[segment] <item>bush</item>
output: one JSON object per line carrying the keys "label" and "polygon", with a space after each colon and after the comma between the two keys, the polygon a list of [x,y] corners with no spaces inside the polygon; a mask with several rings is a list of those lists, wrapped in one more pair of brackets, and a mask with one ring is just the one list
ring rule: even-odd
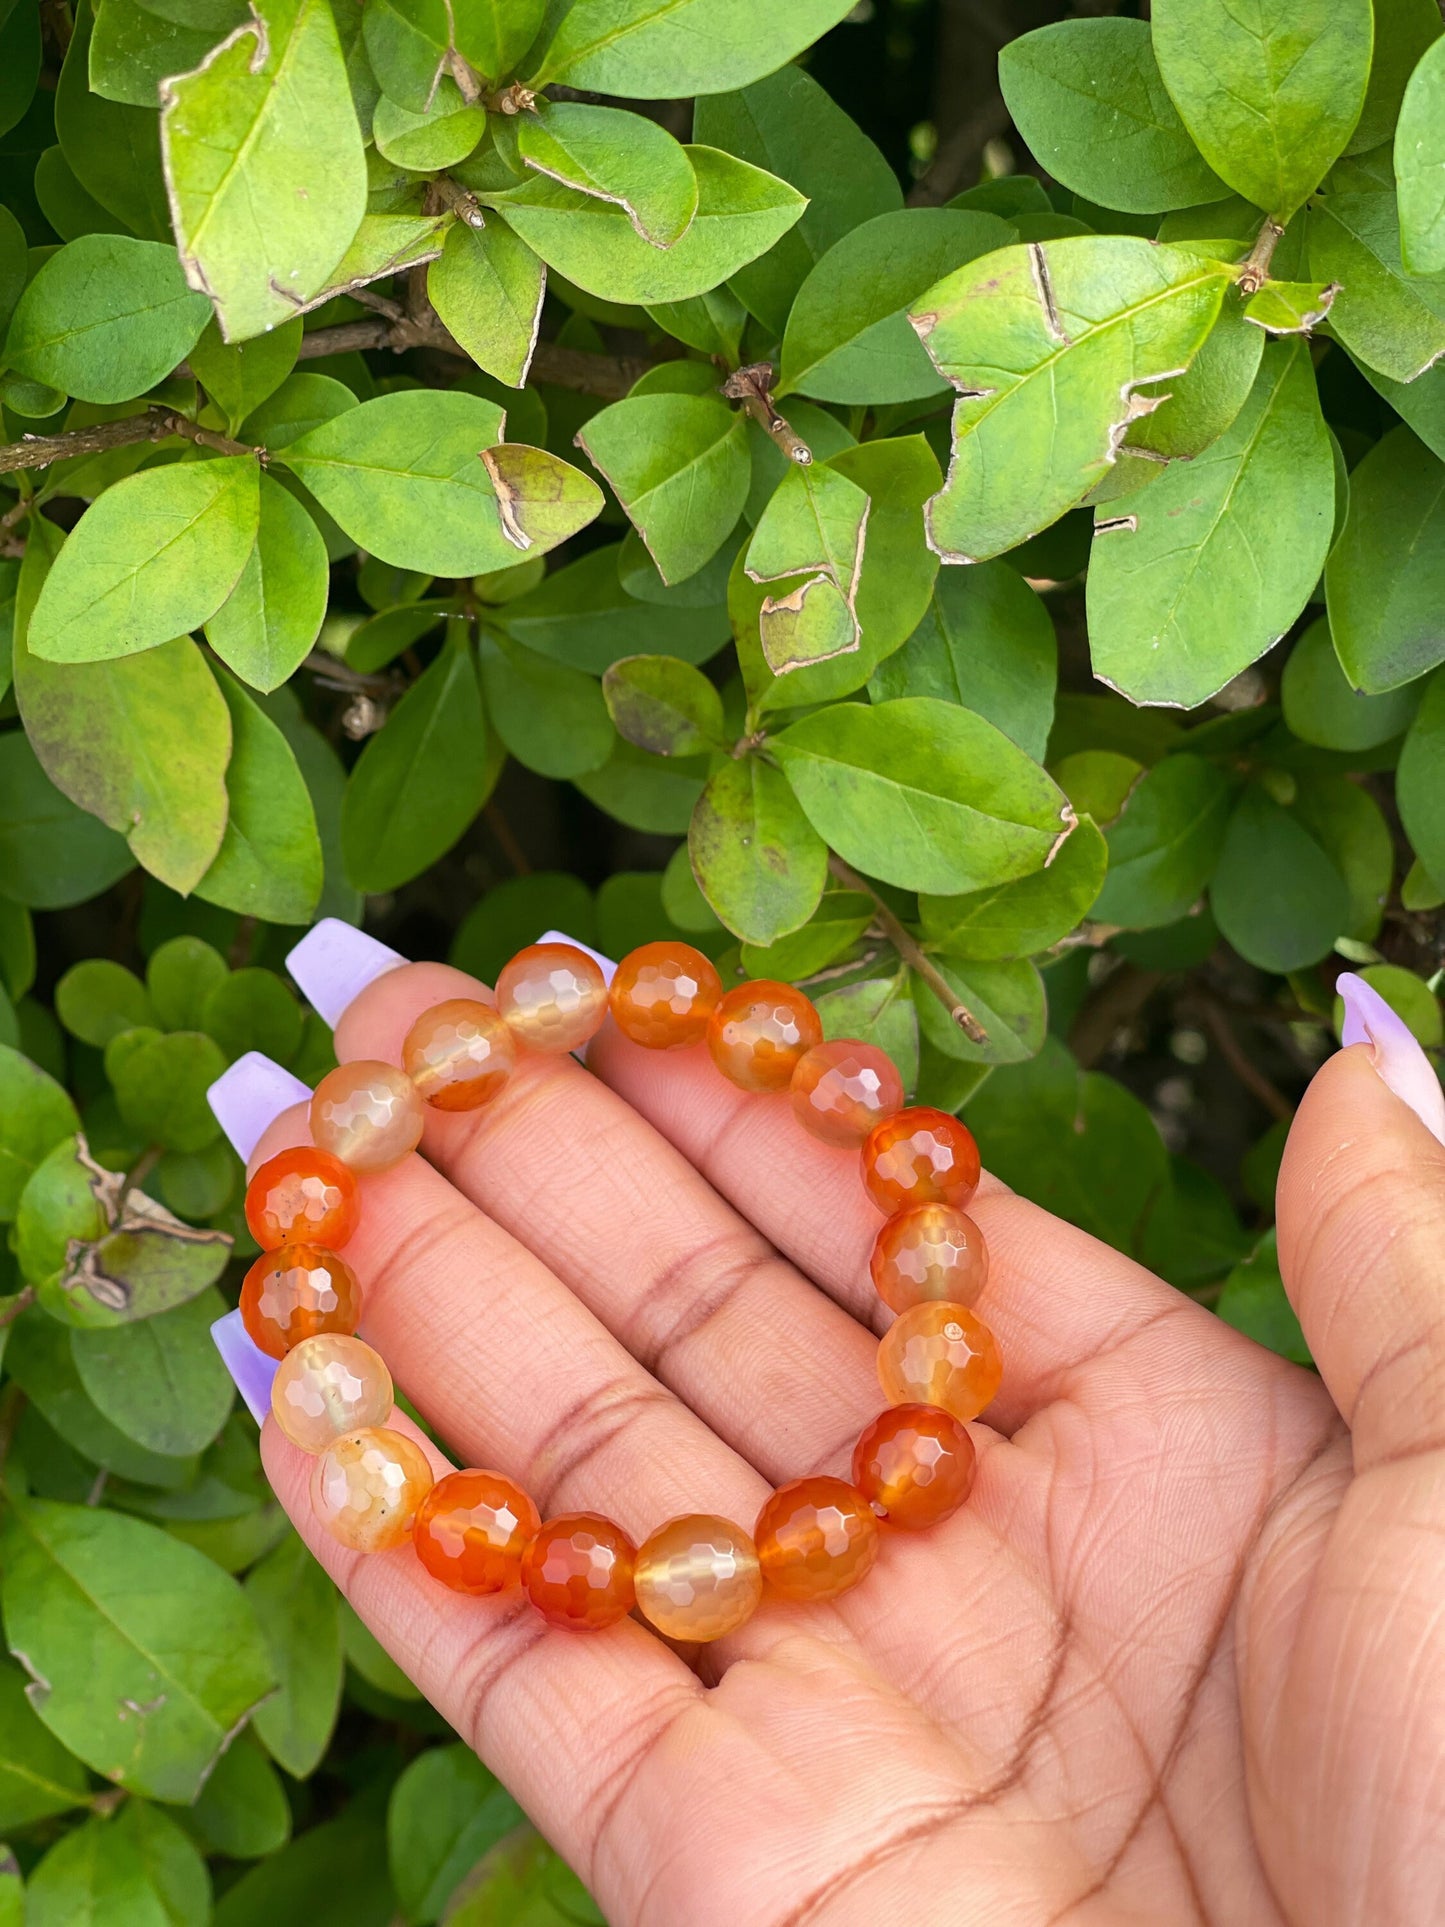
{"label": "bush", "polygon": [[255,1047],[314,1080],[331,1042],[279,971],[298,926],[329,913],[483,973],[550,924],[613,953],[676,930],[740,973],[807,984],[830,1031],[884,1043],[921,1100],[968,1111],[995,1171],[1295,1358],[1306,1358],[1272,1255],[1272,1183],[1292,1102],[1337,1032],[1336,973],[1357,966],[1436,1052],[1445,851],[1445,57],[1436,0],[1306,0],[1258,36],[1214,0],[1153,0],[1152,20],[1031,3],[1002,55],[946,0],[692,0],[687,24],[656,0],[77,0],[0,6],[3,643],[0,664],[0,1438],[5,1484],[0,1702],[0,1921],[207,1920],[371,1920],[455,1923],[595,1918],[574,1879],[364,1631],[281,1518],[207,1333],[248,1253],[238,1167],[203,1099],[224,1064]]}

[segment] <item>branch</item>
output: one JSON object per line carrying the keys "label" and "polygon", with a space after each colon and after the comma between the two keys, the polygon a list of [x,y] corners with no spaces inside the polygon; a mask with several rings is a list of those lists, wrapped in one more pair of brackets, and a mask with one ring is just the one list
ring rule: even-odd
{"label": "branch", "polygon": [[[381,318],[343,323],[311,331],[303,336],[297,360],[307,360],[347,352],[386,349],[399,353],[414,347],[428,347],[472,361],[432,313],[392,320]],[[600,355],[548,342],[539,342],[532,361],[531,378],[563,388],[613,401],[624,398],[635,383],[654,363],[646,358]]]}
{"label": "branch", "polygon": [[771,395],[774,372],[771,363],[764,362],[747,365],[730,374],[720,387],[727,399],[740,401],[790,461],[805,467],[813,463],[813,452],[776,408]]}
{"label": "branch", "polygon": [[0,473],[46,467],[60,460],[97,453],[139,442],[157,442],[176,435],[227,455],[248,454],[264,461],[266,452],[195,424],[175,411],[153,405],[141,414],[49,436],[24,436],[20,442],[0,447]]}
{"label": "branch", "polygon": [[874,921],[905,963],[916,973],[947,1011],[951,1019],[971,1042],[981,1045],[988,1043],[988,1033],[971,1011],[959,999],[953,988],[890,908],[868,882],[835,854],[830,854],[828,864],[829,872],[847,887],[868,896],[874,904]]}
{"label": "branch", "polygon": [[1275,250],[1285,231],[1284,227],[1267,215],[1253,245],[1242,265],[1238,281],[1239,292],[1251,296],[1260,290],[1267,278]]}
{"label": "branch", "polygon": [[1235,1033],[1224,1008],[1208,992],[1200,992],[1199,1007],[1203,1018],[1225,1060],[1239,1081],[1276,1120],[1288,1122],[1294,1115],[1294,1107],[1249,1056]]}

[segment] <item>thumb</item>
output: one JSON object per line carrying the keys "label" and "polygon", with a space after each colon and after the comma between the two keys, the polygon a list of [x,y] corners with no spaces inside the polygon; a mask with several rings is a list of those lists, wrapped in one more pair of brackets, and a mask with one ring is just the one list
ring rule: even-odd
{"label": "thumb", "polygon": [[1278,1186],[1278,1239],[1282,1275],[1313,1355],[1336,1406],[1352,1429],[1356,1468],[1445,1444],[1445,1096],[1431,1064],[1404,1024],[1362,980],[1346,973],[1338,982],[1347,1004],[1346,1047],[1324,1065],[1311,1083],[1290,1130]]}

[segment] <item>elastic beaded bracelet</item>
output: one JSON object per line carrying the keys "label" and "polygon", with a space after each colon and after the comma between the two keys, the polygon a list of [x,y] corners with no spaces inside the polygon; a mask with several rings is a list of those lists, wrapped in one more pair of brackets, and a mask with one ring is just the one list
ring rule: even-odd
{"label": "elastic beaded bracelet", "polygon": [[[914,1530],[945,1520],[970,1496],[976,1453],[967,1426],[993,1398],[1003,1371],[996,1339],[971,1308],[987,1280],[988,1254],[980,1229],[964,1210],[981,1178],[974,1136],[955,1116],[927,1107],[904,1108],[901,1076],[885,1053],[862,1040],[824,1040],[817,1008],[793,986],[761,979],[727,991],[708,958],[684,943],[647,943],[622,960],[609,990],[592,956],[555,941],[526,947],[498,975],[495,1006],[458,998],[426,1010],[404,1038],[401,1066],[353,1061],[326,1075],[310,1099],[312,1145],[282,1151],[259,1167],[246,1192],[246,1219],[262,1251],[242,1284],[241,1315],[254,1343],[280,1361],[271,1406],[282,1433],[316,1459],[310,1491],[315,1512],[337,1539],[356,1550],[380,1551],[412,1541],[425,1570],[449,1589],[476,1597],[518,1587],[552,1626],[596,1631],[636,1611],[660,1633],[679,1640],[710,1641],[733,1631],[753,1614],[766,1588],[794,1602],[834,1599],[865,1578],[879,1552],[879,1523]],[[496,1100],[525,1049],[558,1055],[586,1044],[610,1012],[620,1031],[647,1049],[706,1047],[722,1074],[745,1091],[788,1091],[799,1122],[828,1145],[860,1148],[863,1187],[886,1216],[869,1261],[878,1296],[897,1316],[878,1346],[878,1376],[888,1405],[856,1442],[849,1481],[815,1475],[783,1485],[765,1502],[751,1534],[727,1519],[697,1513],[667,1521],[638,1548],[616,1522],[589,1512],[542,1520],[530,1496],[499,1471],[464,1468],[435,1481],[423,1451],[389,1426],[394,1388],[384,1360],[357,1336],[363,1292],[338,1251],[360,1224],[359,1173],[390,1169],[419,1145],[427,1109],[470,1111]]]}

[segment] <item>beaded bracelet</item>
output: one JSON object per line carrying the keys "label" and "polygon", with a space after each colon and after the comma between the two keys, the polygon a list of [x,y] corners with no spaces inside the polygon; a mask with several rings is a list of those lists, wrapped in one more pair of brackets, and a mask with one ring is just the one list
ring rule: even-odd
{"label": "beaded bracelet", "polygon": [[[973,1134],[948,1112],[904,1105],[901,1078],[887,1054],[865,1041],[824,1039],[818,1011],[805,995],[781,981],[749,981],[726,993],[711,961],[689,945],[660,941],[631,952],[609,989],[593,957],[566,943],[528,946],[499,973],[494,1004],[450,999],[419,1016],[402,1044],[403,1067],[358,1060],[327,1074],[310,1099],[312,1145],[283,1151],[262,1163],[246,1191],[246,1219],[263,1252],[243,1281],[240,1312],[252,1340],[280,1363],[272,1387],[272,1411],[284,1435],[317,1458],[309,1491],[317,1515],[343,1545],[370,1552],[412,1541],[425,1569],[452,1590],[476,1596],[519,1586],[550,1625],[580,1630],[608,1627],[636,1609],[659,1633],[683,1641],[715,1640],[748,1620],[767,1585],[790,1601],[833,1599],[863,1580],[877,1558],[880,1523],[911,1530],[948,1518],[970,1495],[976,1451],[966,1427],[995,1394],[1003,1368],[994,1336],[969,1308],[985,1282],[988,1260],[982,1233],[964,1210],[980,1180]],[[609,1011],[623,1034],[649,1049],[707,1048],[724,1077],[749,1092],[789,1092],[798,1120],[826,1144],[861,1148],[863,1186],[887,1217],[873,1248],[870,1271],[881,1298],[898,1315],[878,1346],[878,1374],[888,1406],[856,1442],[851,1481],[817,1475],[783,1485],[764,1503],[751,1535],[725,1518],[696,1514],[670,1520],[637,1547],[613,1520],[587,1512],[542,1519],[528,1494],[496,1470],[461,1469],[436,1480],[423,1450],[389,1425],[394,1388],[383,1358],[356,1336],[363,1294],[339,1251],[360,1223],[357,1175],[391,1168],[419,1145],[427,1109],[468,1111],[493,1102],[514,1071],[519,1047],[552,1054],[575,1050],[596,1033]]]}

